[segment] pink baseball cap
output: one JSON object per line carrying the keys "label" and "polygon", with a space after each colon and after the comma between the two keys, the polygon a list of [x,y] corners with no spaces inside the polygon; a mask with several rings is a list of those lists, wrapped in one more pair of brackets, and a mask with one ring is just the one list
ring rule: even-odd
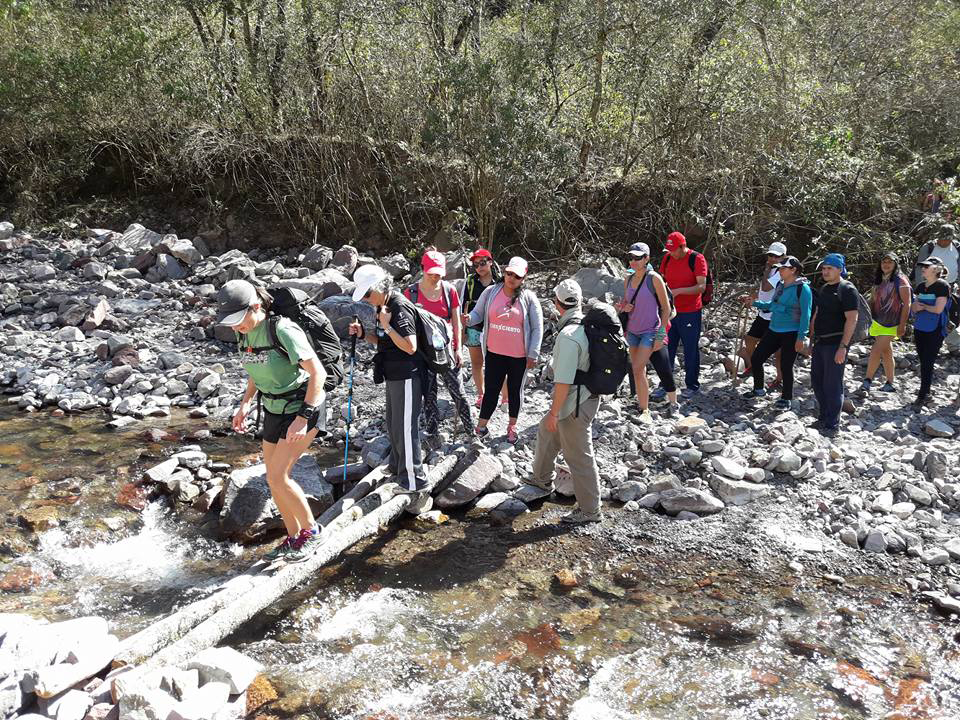
{"label": "pink baseball cap", "polygon": [[445,276],[445,256],[437,250],[431,250],[424,254],[422,260],[422,267],[425,273]]}
{"label": "pink baseball cap", "polygon": [[525,277],[528,270],[528,264],[526,260],[518,256],[511,257],[507,265],[504,269],[504,272],[511,272],[520,277]]}

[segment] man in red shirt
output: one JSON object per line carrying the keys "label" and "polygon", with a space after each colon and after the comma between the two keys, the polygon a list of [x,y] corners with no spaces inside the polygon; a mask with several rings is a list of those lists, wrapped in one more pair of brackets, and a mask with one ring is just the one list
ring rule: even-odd
{"label": "man in red shirt", "polygon": [[[451,334],[455,366],[441,376],[463,425],[463,429],[469,436],[473,435],[475,427],[471,415],[470,406],[466,399],[461,374],[461,358],[460,341],[462,336],[461,323],[461,302],[457,290],[445,280],[445,256],[437,250],[430,249],[422,257],[423,279],[404,290],[404,295],[415,304],[446,321]],[[422,386],[424,425],[427,433],[436,434],[439,428],[438,385],[437,374],[424,367]]]}
{"label": "man in red shirt", "polygon": [[[686,387],[680,392],[685,399],[696,395],[700,388],[699,374],[700,366],[699,340],[702,328],[702,297],[707,285],[708,268],[705,256],[688,248],[685,236],[677,231],[667,236],[664,259],[661,263],[660,271],[672,293],[677,314],[671,322],[668,334],[668,356],[673,367],[679,344],[683,345]],[[651,396],[658,400],[666,394],[661,387]]]}

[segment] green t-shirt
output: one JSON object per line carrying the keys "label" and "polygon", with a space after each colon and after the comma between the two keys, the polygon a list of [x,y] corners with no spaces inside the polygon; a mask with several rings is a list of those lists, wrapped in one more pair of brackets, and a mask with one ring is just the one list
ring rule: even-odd
{"label": "green t-shirt", "polygon": [[[280,317],[277,322],[276,331],[279,342],[287,351],[289,358],[276,350],[270,349],[251,352],[257,348],[270,348],[266,321],[262,322],[243,338],[238,346],[244,368],[260,392],[275,394],[283,394],[305,385],[309,379],[309,373],[298,364],[303,361],[317,356],[303,330],[288,318]],[[294,413],[301,407],[302,403],[299,399],[292,401],[263,397],[263,406],[266,411],[276,414]]]}

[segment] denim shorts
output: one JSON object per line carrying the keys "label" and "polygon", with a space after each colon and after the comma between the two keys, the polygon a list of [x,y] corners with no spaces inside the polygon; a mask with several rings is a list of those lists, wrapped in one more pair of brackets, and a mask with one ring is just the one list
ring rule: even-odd
{"label": "denim shorts", "polygon": [[628,331],[625,333],[628,345],[632,348],[644,347],[648,348],[652,348],[657,340],[665,338],[665,333],[663,333],[662,328],[654,331],[637,334]]}
{"label": "denim shorts", "polygon": [[480,347],[482,340],[482,330],[479,328],[466,328],[466,341],[465,343],[467,347]]}

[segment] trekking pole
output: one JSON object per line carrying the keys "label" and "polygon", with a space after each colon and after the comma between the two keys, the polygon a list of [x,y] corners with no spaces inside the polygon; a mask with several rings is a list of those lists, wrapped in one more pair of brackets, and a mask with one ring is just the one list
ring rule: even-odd
{"label": "trekking pole", "polygon": [[[343,483],[346,484],[350,429],[352,414],[352,399],[357,335],[351,335],[350,362],[350,367],[348,383],[348,398],[346,424],[346,433],[343,470]],[[353,321],[355,323],[359,322],[358,316],[354,316]]]}

